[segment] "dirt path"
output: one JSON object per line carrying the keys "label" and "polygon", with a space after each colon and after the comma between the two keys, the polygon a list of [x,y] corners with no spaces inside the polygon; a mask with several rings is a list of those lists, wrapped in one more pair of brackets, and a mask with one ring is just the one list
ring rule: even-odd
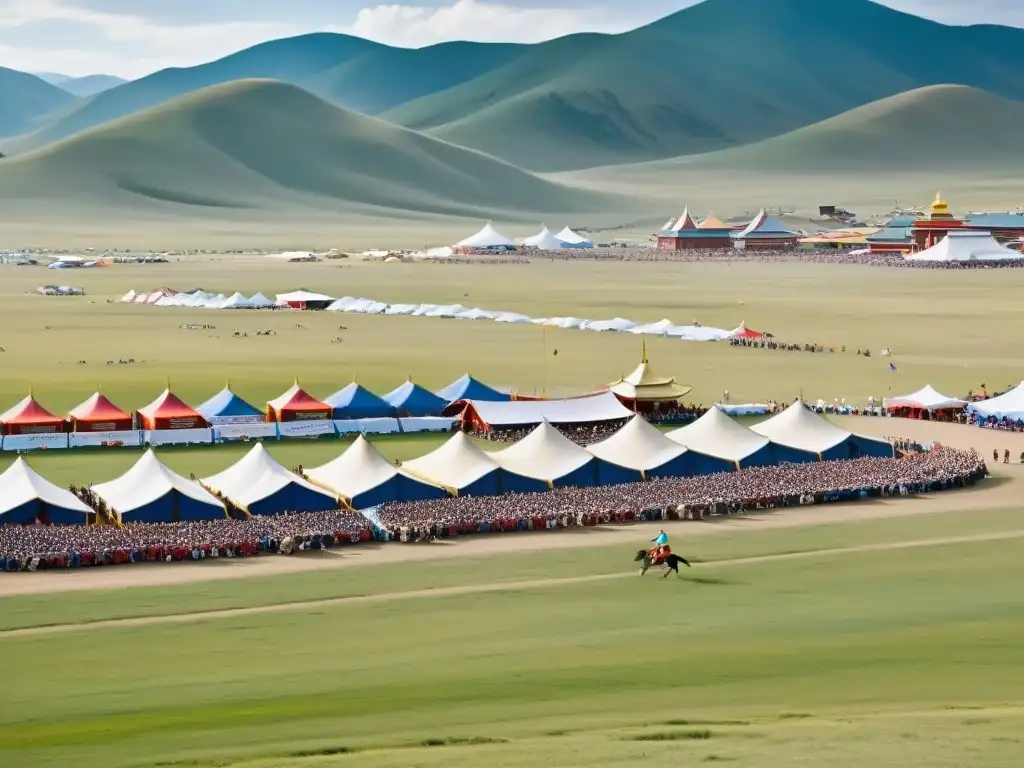
{"label": "dirt path", "polygon": [[[508,591],[518,591],[622,579],[629,577],[636,578],[636,570],[621,573],[508,582],[499,582],[387,593],[351,596],[231,609],[43,626],[0,631],[0,639],[83,631],[94,629],[116,627],[132,627],[187,623],[203,620],[219,620],[257,614],[303,611],[313,608],[346,604],[385,603],[397,601]],[[1005,532],[876,544],[737,558],[696,565],[697,570],[715,569],[761,563],[865,553],[1024,538],[1024,529]]]}
{"label": "dirt path", "polygon": [[[290,557],[275,556],[175,564],[145,564],[53,572],[6,574],[0,576],[0,597],[91,590],[168,586],[178,584],[249,578],[332,569],[514,553],[633,544],[644,537],[635,524],[563,531],[472,536],[426,545],[363,545]],[[712,521],[664,523],[665,529],[672,535],[685,538],[726,533],[753,532],[985,508],[1010,508],[1018,505],[1024,488],[1024,466],[989,465],[998,482],[986,482],[970,490],[923,496],[788,509]],[[985,450],[990,460],[992,448],[1009,448],[1015,457],[1024,451],[1024,434],[995,432],[957,425],[894,419],[846,417],[836,420],[846,428],[865,434],[883,436],[895,433],[926,442],[938,441],[951,446]]]}

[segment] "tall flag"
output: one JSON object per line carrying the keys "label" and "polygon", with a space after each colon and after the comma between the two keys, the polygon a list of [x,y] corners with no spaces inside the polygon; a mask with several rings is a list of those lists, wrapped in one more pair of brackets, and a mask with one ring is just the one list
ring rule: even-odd
{"label": "tall flag", "polygon": [[889,366],[889,371],[890,373],[894,373],[898,371],[897,367],[892,363],[890,361]]}

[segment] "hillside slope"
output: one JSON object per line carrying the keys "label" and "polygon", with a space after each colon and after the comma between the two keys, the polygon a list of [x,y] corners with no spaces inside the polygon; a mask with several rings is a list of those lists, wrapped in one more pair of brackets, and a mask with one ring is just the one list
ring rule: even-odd
{"label": "hillside slope", "polygon": [[951,27],[902,13],[866,0],[772,0],[708,0],[645,27],[615,36],[574,36],[536,45],[514,61],[446,91],[412,101],[382,115],[389,120],[494,154],[533,170],[559,170],[718,150],[782,134],[879,99],[926,85],[960,82],[1011,98],[1024,98],[1024,30],[999,27]]}
{"label": "hillside slope", "polygon": [[184,213],[190,208],[255,208],[273,211],[314,209],[406,212],[480,216],[501,212],[570,212],[606,209],[615,203],[612,198],[546,181],[498,160],[373,118],[340,109],[294,86],[274,81],[245,80],[209,88],[79,135],[27,155],[5,159],[0,166],[0,199],[37,200],[48,207],[67,200],[99,207],[120,208],[157,203],[171,206]]}
{"label": "hillside slope", "polygon": [[31,129],[39,119],[51,112],[75,101],[75,96],[33,75],[0,67],[0,137],[12,135]]}
{"label": "hillside slope", "polygon": [[60,88],[78,97],[87,97],[129,82],[113,75],[96,74],[81,77],[69,78],[54,83]]}
{"label": "hillside slope", "polygon": [[266,42],[204,65],[164,70],[101,92],[59,115],[38,130],[5,143],[3,149],[10,154],[28,151],[203,88],[242,79],[273,79],[296,85],[341,106],[372,114],[389,109],[408,100],[445,89],[508,62],[521,53],[523,46],[450,43],[414,50],[394,48],[347,35],[320,33]]}

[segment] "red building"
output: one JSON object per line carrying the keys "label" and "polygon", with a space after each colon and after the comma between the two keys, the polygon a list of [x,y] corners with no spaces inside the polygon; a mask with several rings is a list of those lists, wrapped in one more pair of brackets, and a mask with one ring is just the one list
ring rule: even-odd
{"label": "red building", "polygon": [[666,229],[656,235],[657,248],[661,250],[690,250],[723,249],[732,247],[732,230],[712,216],[700,224],[696,223],[686,208],[680,218],[667,223]]}
{"label": "red building", "polygon": [[948,205],[941,199],[941,195],[937,193],[936,197],[930,208],[929,213],[915,220],[914,224],[911,230],[911,236],[914,242],[915,250],[920,251],[931,247],[937,244],[951,231],[961,230],[965,228],[965,223],[951,214]]}

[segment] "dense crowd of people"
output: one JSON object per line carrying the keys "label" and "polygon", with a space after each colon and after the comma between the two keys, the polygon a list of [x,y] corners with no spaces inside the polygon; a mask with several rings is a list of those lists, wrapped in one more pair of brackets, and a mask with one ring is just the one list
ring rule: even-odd
{"label": "dense crowd of people", "polygon": [[94,566],[148,562],[175,562],[221,557],[231,558],[304,549],[326,549],[340,544],[371,540],[371,526],[365,518],[352,511],[293,513],[279,516],[170,523],[132,523],[119,527],[112,525],[69,526],[59,525],[0,526],[0,571],[11,571]]}
{"label": "dense crowd of people", "polygon": [[[584,424],[552,424],[555,429],[578,445],[587,446],[605,439],[617,432],[625,424],[624,420],[618,419],[612,421]],[[469,432],[473,437],[494,442],[517,442],[525,438],[535,429],[537,425],[528,425],[508,428],[493,428],[489,430],[474,430]]]}
{"label": "dense crowd of people", "polygon": [[839,351],[846,352],[845,346],[838,348],[834,346],[828,346],[817,343],[797,343],[781,341],[775,339],[769,335],[763,338],[729,338],[729,345],[733,347],[756,349],[765,349],[775,351],[797,351],[815,353],[835,353]]}
{"label": "dense crowd of people", "polygon": [[988,473],[983,459],[975,453],[944,448],[926,451],[909,441],[901,446],[901,458],[878,458],[785,465],[682,478],[659,478],[644,482],[597,488],[564,488],[545,493],[513,494],[490,497],[456,497],[433,501],[384,504],[376,510],[376,526],[354,512],[340,511],[290,514],[279,516],[158,524],[67,526],[44,525],[0,526],[0,571],[18,571],[150,562],[172,562],[321,549],[378,538],[406,541],[473,533],[555,529],[605,523],[674,519],[702,519],[710,515],[778,507],[917,493],[971,485]]}

